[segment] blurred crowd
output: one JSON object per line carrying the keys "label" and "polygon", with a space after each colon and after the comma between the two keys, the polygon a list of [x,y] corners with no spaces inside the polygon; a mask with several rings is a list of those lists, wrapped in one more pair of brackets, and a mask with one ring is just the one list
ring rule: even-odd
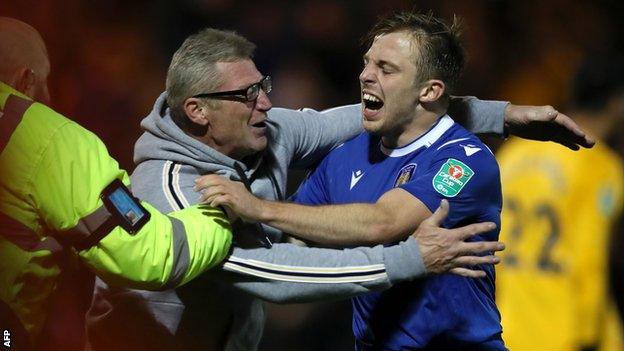
{"label": "blurred crowd", "polygon": [[[52,65],[50,88],[53,107],[98,134],[125,169],[133,170],[132,145],[140,133],[139,121],[148,113],[155,98],[164,90],[165,74],[171,55],[188,35],[204,27],[236,30],[258,45],[255,60],[260,71],[273,77],[274,89],[271,98],[274,106],[323,108],[359,101],[359,84],[357,78],[361,68],[363,48],[359,40],[378,16],[395,9],[430,10],[448,20],[457,14],[463,21],[465,42],[469,58],[468,65],[457,91],[461,95],[475,95],[485,99],[510,100],[517,104],[551,104],[561,111],[566,111],[572,76],[584,59],[589,56],[614,54],[617,50],[624,51],[624,25],[619,21],[624,9],[624,2],[603,0],[591,1],[554,0],[542,1],[483,0],[415,1],[391,0],[378,1],[346,0],[177,0],[89,0],[0,0],[0,15],[14,17],[31,24],[41,32],[47,44]],[[281,306],[271,305],[262,350],[293,350],[353,349],[348,302],[329,302],[320,304]],[[624,155],[624,132],[615,131],[608,142]]]}

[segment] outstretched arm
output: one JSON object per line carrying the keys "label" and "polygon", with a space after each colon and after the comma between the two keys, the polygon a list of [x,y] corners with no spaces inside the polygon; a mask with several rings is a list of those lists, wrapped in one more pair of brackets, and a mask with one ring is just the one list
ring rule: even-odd
{"label": "outstretched arm", "polygon": [[310,206],[291,203],[269,201],[260,199],[247,191],[242,183],[229,180],[218,175],[206,175],[198,179],[196,189],[202,192],[201,201],[214,207],[223,206],[230,209],[247,222],[261,222],[292,234],[296,237],[329,246],[375,245],[381,243],[390,243],[403,239],[416,229],[423,220],[432,214],[426,205],[403,189],[397,188],[386,193],[376,203],[370,204],[362,203],[338,205]]}
{"label": "outstretched arm", "polygon": [[484,253],[503,250],[504,244],[496,242],[466,242],[475,235],[492,230],[494,224],[482,223],[448,230],[440,226],[449,212],[448,202],[444,201],[433,215],[425,220],[408,240],[389,247],[377,246],[341,250],[301,247],[290,244],[276,244],[270,249],[263,248],[251,249],[234,248],[230,257],[225,260],[222,269],[210,271],[208,278],[228,281],[241,290],[268,301],[280,303],[295,303],[336,298],[345,298],[372,291],[386,289],[397,283],[420,278],[428,274],[451,273],[474,278],[485,277],[485,272],[469,268],[484,264],[497,264],[500,260],[493,255],[479,256]]}
{"label": "outstretched arm", "polygon": [[[520,106],[503,101],[481,100],[474,97],[451,97],[448,114],[456,121],[475,134],[493,134],[502,137],[510,134],[527,139],[556,142],[575,150],[581,147],[591,147],[596,142],[587,136],[574,121],[567,116],[558,112],[552,106]],[[284,144],[294,147],[291,151],[293,156],[291,168],[305,168],[317,162],[329,151],[341,143],[362,132],[362,115],[360,103],[328,109],[320,112],[309,109],[295,110],[275,108],[269,112],[269,118],[277,124],[281,138],[290,140]]]}
{"label": "outstretched arm", "polygon": [[559,143],[573,150],[577,150],[581,147],[590,148],[595,144],[595,140],[590,137],[569,117],[564,114],[560,113],[551,106],[525,106],[511,104],[507,102],[482,100],[472,97],[451,97],[448,114],[467,129],[476,134],[492,134],[500,136],[514,135],[522,138],[541,141],[551,141]]}

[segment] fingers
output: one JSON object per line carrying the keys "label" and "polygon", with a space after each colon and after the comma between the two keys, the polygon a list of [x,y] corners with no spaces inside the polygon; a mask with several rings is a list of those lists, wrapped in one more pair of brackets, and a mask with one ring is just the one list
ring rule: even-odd
{"label": "fingers", "polygon": [[433,214],[422,222],[431,226],[440,227],[446,218],[449,212],[449,203],[446,199],[442,199],[439,206]]}
{"label": "fingers", "polygon": [[559,140],[554,140],[573,150],[579,150],[579,145],[586,148],[591,148],[595,144],[595,140],[584,132],[571,118],[564,114],[558,113],[554,122],[560,126],[563,130],[559,133]]}
{"label": "fingers", "polygon": [[202,202],[207,202],[211,199],[218,195],[221,195],[226,193],[225,188],[221,185],[214,185],[216,186],[211,186],[204,188],[202,188],[197,190],[201,193],[200,200]]}
{"label": "fingers", "polygon": [[205,203],[209,203],[211,207],[218,207],[222,205],[226,208],[228,207],[229,201],[227,201],[227,199],[226,195],[220,195],[222,196],[218,196],[214,197]]}
{"label": "fingers", "polygon": [[456,234],[460,240],[465,240],[470,238],[478,234],[491,231],[496,228],[496,224],[492,222],[484,222],[482,223],[476,223],[468,225],[463,227],[457,228],[450,230],[452,232],[456,233]]}
{"label": "fingers", "polygon": [[484,264],[490,264],[495,265],[500,263],[500,258],[496,256],[492,255],[486,256],[464,256],[458,257],[454,260],[454,264],[458,267],[472,267]]}
{"label": "fingers", "polygon": [[221,181],[225,180],[225,178],[215,174],[208,174],[210,175],[205,175],[200,177],[195,180],[195,184],[194,189],[195,191],[199,191],[205,188],[221,183]]}
{"label": "fingers", "polygon": [[461,276],[471,278],[484,278],[486,277],[486,273],[484,271],[480,270],[475,270],[466,268],[458,267],[450,270],[449,269],[449,273],[455,274]]}
{"label": "fingers", "polygon": [[567,130],[571,132],[582,139],[583,138],[584,138],[586,134],[571,118],[566,115],[562,113],[557,113],[555,120],[556,123],[562,125]]}
{"label": "fingers", "polygon": [[596,143],[596,139],[590,136],[585,136],[582,143],[578,143],[582,146],[586,148],[592,148]]}
{"label": "fingers", "polygon": [[200,203],[204,203],[209,205],[212,207],[216,207],[220,205],[223,205],[227,203],[228,195],[219,190],[214,187],[206,189],[202,189],[200,197]]}
{"label": "fingers", "polygon": [[525,138],[546,141],[550,140],[559,143],[572,150],[578,150],[582,147],[587,148],[592,148],[596,141],[585,133],[571,118],[564,114],[559,112],[551,106],[519,106],[511,104],[507,108],[505,115],[506,120],[509,124],[511,133]]}
{"label": "fingers", "polygon": [[478,242],[464,242],[460,244],[459,248],[459,252],[466,255],[476,255],[491,252],[497,251],[501,251],[505,249],[505,245],[501,242],[485,241]]}
{"label": "fingers", "polygon": [[462,256],[455,259],[453,263],[457,265],[457,267],[450,269],[449,273],[471,278],[482,278],[486,277],[486,273],[481,270],[469,268],[467,267],[475,267],[482,264],[496,264],[500,263],[500,258],[492,255],[487,256]]}
{"label": "fingers", "polygon": [[569,141],[564,137],[560,137],[562,138],[553,138],[553,141],[562,145],[574,151],[578,151],[580,148],[579,143]]}
{"label": "fingers", "polygon": [[[202,200],[201,202],[208,204],[213,207],[219,206],[219,205],[223,204],[223,196],[225,195],[219,194],[216,194],[209,196]],[[221,201],[216,201],[219,200]]]}

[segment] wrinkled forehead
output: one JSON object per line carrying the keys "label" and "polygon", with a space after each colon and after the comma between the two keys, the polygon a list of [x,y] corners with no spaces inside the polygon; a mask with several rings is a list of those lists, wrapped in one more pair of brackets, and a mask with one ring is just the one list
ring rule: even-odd
{"label": "wrinkled forehead", "polygon": [[221,78],[221,88],[233,90],[236,89],[242,89],[261,80],[263,76],[258,70],[254,62],[248,58],[231,61],[218,61],[216,64],[217,69]]}

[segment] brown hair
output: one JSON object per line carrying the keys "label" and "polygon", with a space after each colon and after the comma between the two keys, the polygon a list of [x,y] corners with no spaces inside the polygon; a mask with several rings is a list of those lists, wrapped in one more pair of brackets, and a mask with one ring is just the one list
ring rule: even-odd
{"label": "brown hair", "polygon": [[367,47],[371,46],[376,37],[391,33],[404,31],[410,33],[414,39],[414,43],[418,45],[418,49],[415,62],[421,81],[432,79],[439,79],[445,82],[448,92],[454,87],[460,76],[465,63],[465,52],[460,39],[460,20],[454,15],[453,22],[450,26],[440,19],[435,17],[432,13],[422,14],[406,11],[393,13],[379,20],[368,33],[363,40]]}

